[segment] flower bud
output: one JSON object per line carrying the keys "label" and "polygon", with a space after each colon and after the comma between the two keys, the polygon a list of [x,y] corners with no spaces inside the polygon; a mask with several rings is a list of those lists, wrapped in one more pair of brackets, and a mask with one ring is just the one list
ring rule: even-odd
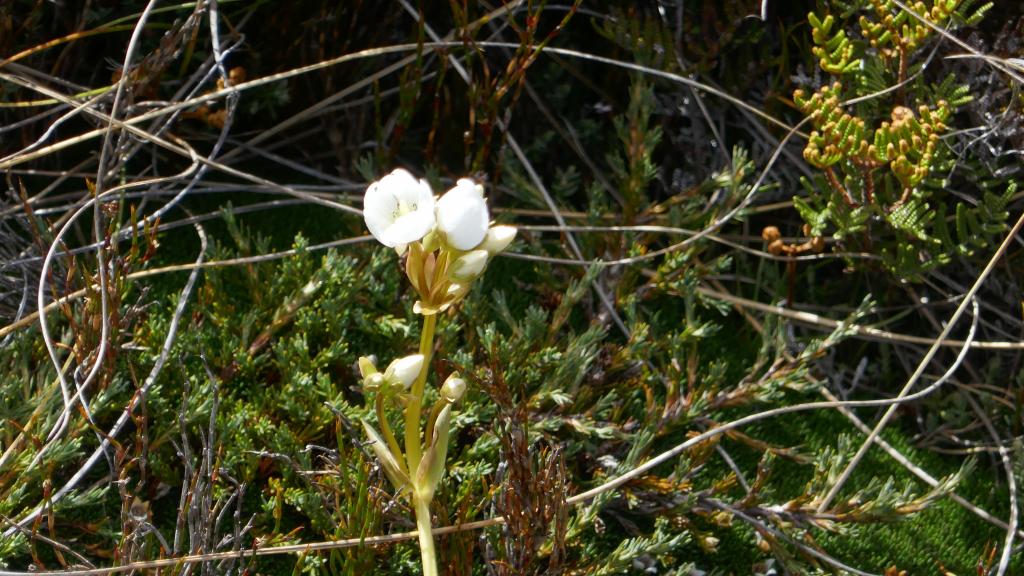
{"label": "flower bud", "polygon": [[515,237],[517,233],[517,229],[515,227],[504,225],[490,227],[481,245],[477,248],[487,251],[491,256],[503,251],[508,247]]}
{"label": "flower bud", "polygon": [[383,374],[376,372],[371,374],[364,379],[364,387],[368,390],[379,390],[386,384],[386,379]]}
{"label": "flower bud", "polygon": [[473,250],[455,260],[452,265],[449,274],[450,277],[457,280],[472,280],[481,274],[487,262],[488,256],[488,252],[484,250]]}
{"label": "flower bud", "polygon": [[359,358],[358,363],[359,370],[361,375],[364,380],[368,378],[372,375],[378,373],[374,360],[370,357],[363,356]]}
{"label": "flower bud", "polygon": [[423,252],[428,253],[433,252],[440,247],[441,240],[440,235],[435,229],[430,232],[421,240]]}
{"label": "flower bud", "polygon": [[424,356],[421,354],[416,354],[397,359],[391,362],[384,373],[384,377],[388,382],[399,385],[403,389],[408,389],[419,375],[424,363]]}
{"label": "flower bud", "polygon": [[697,538],[698,545],[707,553],[711,553],[715,552],[720,541],[717,537],[706,535],[702,535]]}
{"label": "flower bud", "polygon": [[460,377],[457,372],[453,372],[444,382],[440,391],[441,396],[447,403],[455,403],[463,396],[466,390],[467,386],[466,382]]}

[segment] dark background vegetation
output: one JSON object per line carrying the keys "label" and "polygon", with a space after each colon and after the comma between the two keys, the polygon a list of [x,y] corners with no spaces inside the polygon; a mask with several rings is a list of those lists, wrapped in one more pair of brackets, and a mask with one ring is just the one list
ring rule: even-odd
{"label": "dark background vegetation", "polygon": [[[363,444],[358,419],[371,417],[371,394],[359,388],[358,356],[396,357],[414,350],[420,323],[394,253],[371,243],[317,246],[366,234],[360,217],[313,202],[317,199],[359,207],[366,184],[400,165],[428,178],[439,192],[467,174],[485,183],[494,219],[522,229],[508,257],[497,259],[460,309],[442,318],[434,370],[467,374],[471,390],[455,419],[448,477],[435,505],[435,527],[505,515],[510,524],[440,537],[442,574],[829,573],[851,566],[872,574],[996,573],[1006,533],[951,501],[951,491],[1006,521],[1021,460],[1021,244],[1013,243],[979,293],[978,341],[1009,343],[1002,350],[943,348],[926,367],[923,387],[957,364],[955,376],[933,396],[902,406],[881,436],[918,467],[947,482],[936,492],[874,446],[830,507],[817,505],[866,436],[834,408],[765,419],[707,442],[583,506],[566,507],[563,496],[592,488],[699,433],[758,411],[830,398],[858,400],[894,398],[1019,215],[1022,204],[1013,187],[1024,141],[1018,80],[994,65],[935,33],[908,57],[917,80],[846,110],[878,126],[896,106],[935,105],[947,75],[970,96],[946,121],[941,155],[908,202],[880,203],[854,227],[821,168],[803,158],[811,123],[792,139],[787,129],[810,115],[793,100],[797,88],[810,93],[835,80],[820,68],[807,13],[833,14],[876,76],[844,76],[844,99],[898,83],[892,68],[858,36],[857,16],[871,13],[871,2],[769,2],[765,21],[756,1],[508,3],[509,12],[480,21],[502,5],[477,2],[309,2],[219,2],[219,37],[232,83],[258,79],[376,47],[430,42],[427,26],[456,44],[363,57],[190,106],[168,123],[141,124],[264,183],[214,168],[193,182],[189,159],[115,130],[105,167],[98,167],[102,140],[94,139],[8,166],[0,225],[0,374],[0,447],[8,455],[0,469],[0,563],[13,570],[122,565],[162,558],[379,535],[413,529],[407,503],[394,495]],[[107,124],[53,103],[11,106],[46,98],[13,77],[72,96],[116,84],[142,2],[17,0],[0,5],[1,156],[9,160],[44,136],[49,145]],[[196,77],[213,55],[208,6],[161,3],[146,25],[117,115],[125,118],[217,89],[218,73]],[[87,201],[99,171],[106,188],[147,178],[169,177],[105,201],[99,224],[110,269],[106,297],[118,313],[101,316],[95,248],[55,258],[48,297],[86,292],[50,313],[51,336],[75,379],[98,361],[101,368],[87,390],[90,414],[76,408],[59,439],[46,437],[64,406],[37,321],[30,323],[43,257],[66,216]],[[415,574],[416,545],[404,542],[246,559],[195,561],[202,573]],[[950,34],[1003,65],[1024,58],[1024,18],[1015,2],[996,2],[977,23],[950,23]],[[925,339],[908,342],[780,316],[750,305],[760,303]],[[84,478],[57,504],[49,499],[84,464],[131,401],[132,417]],[[194,186],[149,235],[119,236],[118,231],[162,206],[187,186]],[[58,248],[91,246],[94,214],[88,209]],[[790,260],[761,237],[775,226],[788,246],[821,242]],[[243,260],[203,270],[189,289],[190,264],[205,244],[206,261]],[[174,346],[150,387],[139,393],[169,333]],[[870,428],[885,408],[853,410]],[[9,528],[40,504],[46,512],[19,529]],[[935,215],[891,218],[904,204]],[[111,346],[99,357],[101,323],[110,326]],[[110,114],[113,89],[89,105]],[[176,331],[170,326],[182,293],[188,302]],[[968,338],[969,313],[949,337]],[[711,230],[705,239],[679,245],[696,230]],[[794,208],[794,196],[808,202],[814,214]],[[558,230],[552,206],[573,230]],[[529,49],[539,44],[580,54]],[[948,242],[935,225],[949,221]],[[962,2],[965,15],[984,3]],[[382,73],[406,55],[412,62]]]}

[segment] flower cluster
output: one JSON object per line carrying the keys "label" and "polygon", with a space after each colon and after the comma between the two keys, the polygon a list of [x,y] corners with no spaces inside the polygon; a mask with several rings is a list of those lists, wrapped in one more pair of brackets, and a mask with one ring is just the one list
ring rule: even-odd
{"label": "flower cluster", "polygon": [[364,197],[364,219],[371,234],[383,244],[406,256],[406,274],[420,296],[414,307],[415,312],[427,315],[436,314],[445,310],[465,296],[473,280],[480,276],[491,257],[508,247],[516,235],[516,229],[510,226],[492,225],[481,185],[468,178],[459,179],[455,186],[439,198],[435,198],[429,183],[399,168],[369,186]]}

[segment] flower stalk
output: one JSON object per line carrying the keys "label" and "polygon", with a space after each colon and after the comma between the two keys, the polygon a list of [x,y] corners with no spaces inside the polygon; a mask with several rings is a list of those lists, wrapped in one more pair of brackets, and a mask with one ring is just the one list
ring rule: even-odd
{"label": "flower stalk", "polygon": [[425,315],[421,335],[419,352],[425,360],[419,374],[413,383],[405,414],[405,439],[407,463],[409,471],[415,471],[419,465],[422,457],[422,446],[420,436],[420,422],[422,410],[423,393],[433,350],[433,344],[437,315]]}
{"label": "flower stalk", "polygon": [[430,506],[430,502],[414,495],[412,499],[414,507],[421,557],[423,576],[438,576],[436,553],[432,530]]}

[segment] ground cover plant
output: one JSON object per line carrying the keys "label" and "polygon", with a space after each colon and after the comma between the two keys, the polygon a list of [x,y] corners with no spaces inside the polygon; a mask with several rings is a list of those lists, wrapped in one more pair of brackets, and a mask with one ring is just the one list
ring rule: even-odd
{"label": "ground cover plant", "polygon": [[872,574],[1013,574],[1024,570],[1020,549],[1022,344],[1020,151],[1024,145],[1024,11],[1013,3],[954,0],[579,2],[122,2],[51,3],[17,0],[0,5],[0,164],[6,189],[0,201],[0,552],[0,574]]}

